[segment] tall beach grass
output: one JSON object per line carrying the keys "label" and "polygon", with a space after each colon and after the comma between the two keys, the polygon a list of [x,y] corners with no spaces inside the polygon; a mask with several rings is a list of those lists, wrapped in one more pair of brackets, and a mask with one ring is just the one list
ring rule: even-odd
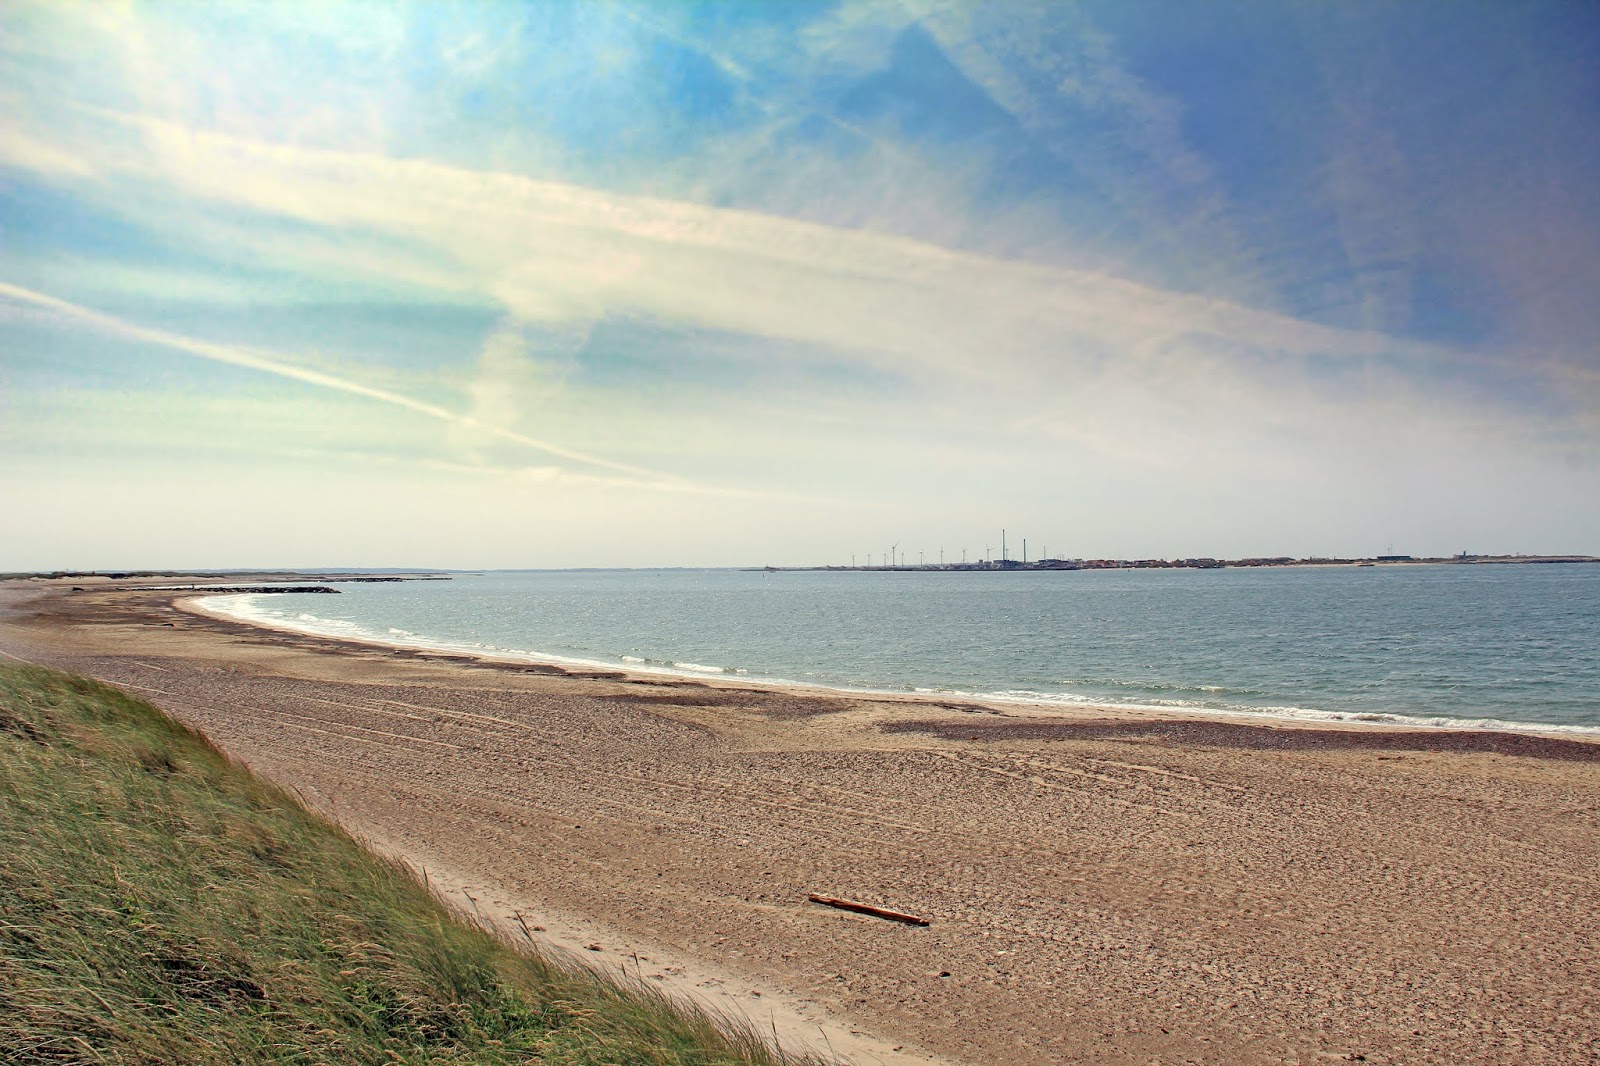
{"label": "tall beach grass", "polygon": [[8,1063],[649,1063],[653,1064],[794,1063],[745,1026],[701,1014],[654,991],[521,951],[452,913],[403,867],[377,855],[276,787],[254,777],[199,736],[139,699],[84,678],[30,666],[0,665],[0,1061]]}

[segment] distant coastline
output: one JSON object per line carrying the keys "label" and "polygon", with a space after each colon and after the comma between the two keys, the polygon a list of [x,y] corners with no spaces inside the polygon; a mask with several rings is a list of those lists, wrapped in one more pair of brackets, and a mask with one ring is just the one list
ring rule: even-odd
{"label": "distant coastline", "polygon": [[926,572],[1061,571],[1119,569],[1202,569],[1291,567],[1430,565],[1484,565],[1600,563],[1600,556],[1578,555],[1463,555],[1436,557],[1415,557],[1408,555],[1387,555],[1363,558],[1325,557],[1253,557],[1230,559],[1195,557],[1176,559],[1046,559],[1027,561],[1008,559],[955,563],[930,563],[882,565],[751,566],[750,571],[787,572],[847,571]]}
{"label": "distant coastline", "polygon": [[[277,581],[339,583],[386,583],[420,581],[447,581],[465,574],[536,572],[597,572],[643,570],[729,570],[751,572],[959,572],[1263,568],[1448,565],[1511,565],[1600,563],[1600,555],[1465,554],[1437,557],[1386,555],[1367,557],[1247,557],[1228,559],[1206,557],[1122,559],[1100,558],[1047,558],[1034,560],[994,559],[972,562],[859,565],[825,564],[794,566],[477,568],[464,570],[308,569],[239,569],[204,571],[180,570],[83,570],[21,571],[0,573],[0,580],[84,580],[121,582],[134,580],[183,579],[190,587],[212,592],[224,591],[208,583],[225,580],[254,582]],[[265,588],[255,587],[238,591],[264,592]],[[151,585],[150,590],[180,587]]]}

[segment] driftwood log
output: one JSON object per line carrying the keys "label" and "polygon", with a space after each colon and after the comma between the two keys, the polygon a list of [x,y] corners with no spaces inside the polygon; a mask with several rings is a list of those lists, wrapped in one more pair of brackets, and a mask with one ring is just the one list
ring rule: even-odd
{"label": "driftwood log", "polygon": [[917,916],[857,901],[812,893],[807,898],[812,902],[840,909],[864,914],[917,926],[925,927],[930,924],[928,920]]}

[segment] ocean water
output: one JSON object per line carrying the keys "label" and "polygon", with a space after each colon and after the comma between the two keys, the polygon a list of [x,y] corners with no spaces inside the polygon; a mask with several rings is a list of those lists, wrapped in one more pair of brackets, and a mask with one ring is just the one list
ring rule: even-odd
{"label": "ocean water", "polygon": [[748,572],[724,570],[501,572],[434,581],[342,585],[339,596],[251,594],[214,598],[209,605],[234,617],[341,637],[539,660],[893,692],[926,692],[1053,705],[1101,704],[1239,715],[1600,732],[1600,563],[1035,572]]}

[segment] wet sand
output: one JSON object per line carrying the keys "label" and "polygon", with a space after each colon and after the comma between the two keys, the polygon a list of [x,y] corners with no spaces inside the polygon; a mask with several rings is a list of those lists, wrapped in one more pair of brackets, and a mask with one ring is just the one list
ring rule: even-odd
{"label": "wet sand", "polygon": [[[0,585],[0,650],[118,682],[204,731],[225,749],[492,913],[520,911],[545,939],[606,965],[704,993],[796,1038],[821,1022],[857,1061],[1176,1063],[1596,1063],[1600,1048],[1600,745],[1577,739],[1498,733],[1276,725],[1089,711],[1067,714],[504,664],[273,632],[178,609],[180,594],[22,581]],[[806,901],[811,891],[862,900],[927,917],[926,929],[826,908]]]}

